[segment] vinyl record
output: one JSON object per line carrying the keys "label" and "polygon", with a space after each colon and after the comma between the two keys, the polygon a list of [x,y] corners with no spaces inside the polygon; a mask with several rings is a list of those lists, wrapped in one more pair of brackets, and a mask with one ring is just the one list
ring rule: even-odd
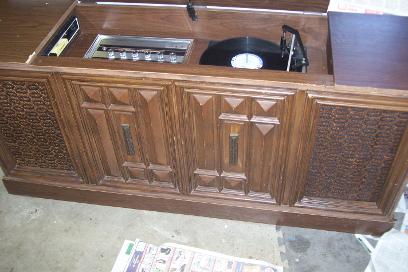
{"label": "vinyl record", "polygon": [[238,68],[257,69],[286,70],[287,66],[287,56],[282,57],[279,45],[265,40],[251,37],[239,37],[225,40],[211,44],[202,55],[200,60],[200,64],[207,65],[226,66]]}

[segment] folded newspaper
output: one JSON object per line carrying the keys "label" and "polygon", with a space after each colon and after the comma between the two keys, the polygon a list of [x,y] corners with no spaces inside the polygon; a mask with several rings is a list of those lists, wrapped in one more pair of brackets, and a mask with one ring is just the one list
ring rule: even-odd
{"label": "folded newspaper", "polygon": [[126,240],[123,245],[120,251],[113,267],[112,272],[282,272],[284,267],[273,265],[267,262],[230,256],[214,252],[172,243],[167,243],[160,246],[156,246],[139,240],[134,241]]}
{"label": "folded newspaper", "polygon": [[405,204],[405,214],[401,227],[401,231],[406,234],[408,235],[408,184],[405,188],[405,190],[402,199],[404,200]]}
{"label": "folded newspaper", "polygon": [[331,0],[327,11],[347,12],[352,13],[375,14],[386,14],[402,16],[408,16],[408,0]]}

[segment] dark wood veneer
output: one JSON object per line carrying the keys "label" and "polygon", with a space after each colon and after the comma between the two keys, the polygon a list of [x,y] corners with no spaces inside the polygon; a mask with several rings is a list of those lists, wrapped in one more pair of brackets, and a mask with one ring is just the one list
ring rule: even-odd
{"label": "dark wood veneer", "polygon": [[[198,64],[201,55],[211,40],[221,40],[229,38],[244,36],[252,36],[273,41],[278,44],[281,34],[281,28],[282,24],[288,24],[300,31],[304,43],[307,48],[309,57],[312,60],[308,69],[309,74],[327,74],[327,64],[326,47],[328,31],[326,17],[319,15],[289,15],[284,13],[252,12],[239,12],[208,9],[198,10],[200,20],[194,22],[190,20],[184,8],[120,7],[108,9],[104,6],[81,4],[74,9],[72,13],[79,17],[82,30],[79,36],[63,55],[69,58],[77,58],[79,63],[97,34],[106,34],[169,37],[191,38],[195,39],[194,43],[198,45],[193,47],[192,55],[187,64]],[[37,58],[34,63],[42,65],[43,58]],[[57,64],[63,66],[65,58],[59,58]],[[133,67],[134,63],[130,62],[128,66]],[[240,28],[235,27],[239,21]],[[171,10],[171,16],[168,15]]]}
{"label": "dark wood veneer", "polygon": [[0,52],[0,62],[19,62],[23,63],[27,61],[28,57],[34,52],[37,46],[45,36],[54,26],[60,17],[73,2],[73,0],[56,0],[50,1],[34,0],[28,1],[0,1],[0,31],[1,35]]}
{"label": "dark wood veneer", "polygon": [[[124,206],[121,201],[114,204],[118,190],[144,192],[152,206],[129,204],[131,207],[237,219],[261,222],[285,224],[348,231],[360,231],[375,233],[387,230],[392,222],[390,210],[403,184],[403,176],[397,174],[407,170],[407,165],[398,165],[402,158],[408,155],[408,150],[398,149],[387,179],[380,177],[385,190],[366,201],[350,201],[343,197],[332,199],[330,195],[308,197],[306,179],[313,148],[313,135],[321,131],[313,129],[316,125],[316,109],[311,101],[347,107],[378,108],[385,110],[406,111],[408,101],[374,94],[351,96],[327,87],[319,91],[312,92],[302,89],[300,84],[291,88],[273,87],[278,84],[272,82],[269,87],[260,85],[236,84],[231,80],[227,83],[208,83],[204,81],[179,81],[176,74],[173,80],[155,79],[154,74],[149,78],[124,78],[118,77],[107,79],[100,76],[87,76],[64,73],[53,75],[50,84],[62,114],[57,120],[80,132],[73,135],[65,131],[71,157],[81,178],[68,177],[61,171],[49,176],[47,170],[38,171],[16,168],[9,169],[6,184],[11,192],[29,194],[24,188],[30,187],[33,195],[55,198]],[[154,128],[165,139],[163,148],[167,149],[164,161],[156,159],[162,166],[156,163],[152,152],[160,141],[144,142],[155,138],[145,133]],[[224,140],[232,133],[239,133],[238,165],[231,165],[230,154],[224,151],[230,145]],[[138,155],[127,154],[124,135],[120,129],[123,124],[130,126],[133,144]],[[317,215],[315,222],[305,215],[310,212],[328,214],[345,225],[334,227],[333,222]],[[178,204],[163,209],[160,203],[163,194],[172,194]],[[158,111],[148,111],[149,105],[160,92],[162,98],[155,107]],[[203,140],[207,149],[212,145],[214,157],[200,151]],[[210,212],[204,209],[205,203],[210,199],[218,210]],[[249,206],[235,213],[228,202]],[[270,154],[264,153],[262,161],[257,160],[266,147],[275,151]],[[77,182],[96,184],[83,187],[71,188]],[[64,190],[71,190],[72,197],[78,192],[83,196],[72,199]],[[331,190],[331,183],[320,183],[324,190]],[[102,194],[106,200],[98,202],[92,198]],[[40,193],[37,188],[50,189],[50,193]],[[254,205],[263,205],[261,210],[251,210]],[[90,120],[97,117],[102,119],[91,125]],[[379,189],[373,183],[367,183],[368,188]],[[294,220],[299,217],[309,221],[301,223]],[[272,217],[260,220],[260,213]],[[406,142],[408,138],[404,132],[401,143]],[[2,163],[7,165],[7,156],[2,156]],[[198,207],[190,206],[192,198]],[[27,183],[35,180],[37,184],[31,186]],[[340,219],[352,215],[354,219]],[[159,194],[151,199],[148,194]],[[58,177],[58,186],[52,185]],[[365,222],[361,228],[355,224]],[[162,117],[152,118],[152,113]],[[242,125],[246,129],[236,130]],[[181,206],[186,204],[191,210]],[[137,118],[147,113],[144,118]]]}
{"label": "dark wood veneer", "polygon": [[[232,7],[255,8],[271,9],[282,10],[303,11],[318,12],[326,12],[329,4],[329,0],[314,0],[312,1],[306,0],[246,0],[242,1],[230,0],[194,0],[192,4],[199,6],[227,6]],[[150,0],[149,3],[168,4],[173,4],[186,5],[186,0]],[[136,3],[140,2],[145,4],[147,2],[143,0],[107,0],[99,2],[119,2]],[[82,2],[88,2],[92,3],[96,0],[85,0]]]}
{"label": "dark wood veneer", "polygon": [[109,187],[102,187],[96,188],[80,185],[61,186],[39,182],[34,182],[32,178],[30,182],[15,178],[5,178],[4,182],[9,192],[15,194],[96,204],[168,212],[175,212],[185,214],[240,220],[272,224],[314,228],[347,232],[364,233],[379,235],[390,229],[393,224],[381,216],[366,216],[359,214],[355,216],[349,213],[320,211],[315,209],[310,209],[261,205],[257,206],[252,205],[245,205],[238,201],[218,201],[212,198],[202,198],[196,197],[174,196],[163,194],[146,193],[126,190],[119,190]]}
{"label": "dark wood veneer", "polygon": [[[127,7],[99,6],[89,2],[73,4],[58,21],[36,49],[37,54],[30,59],[30,64],[0,63],[0,164],[6,174],[4,182],[8,191],[12,193],[98,204],[154,210],[332,230],[378,234],[390,229],[393,223],[392,212],[405,184],[408,170],[408,97],[403,81],[396,82],[405,90],[362,88],[333,85],[331,52],[337,57],[332,61],[336,80],[343,75],[338,73],[339,40],[328,37],[326,16],[260,11],[232,11],[197,8],[200,21],[192,22],[188,17],[184,7]],[[309,74],[269,71],[258,71],[198,65],[198,59],[210,40],[249,35],[277,42],[280,36],[280,26],[286,22],[301,31],[311,59]],[[187,63],[181,65],[84,59],[83,55],[97,33],[195,38],[195,44]],[[38,55],[61,24],[73,14],[78,16],[83,30],[61,57],[47,57]],[[287,9],[322,5],[328,1],[285,1]],[[269,7],[282,5],[283,1],[258,1]],[[48,133],[54,134],[49,146],[43,144]],[[14,61],[21,61],[22,53],[16,53]],[[19,131],[15,142],[10,131]],[[242,5],[249,5],[253,1],[245,1]],[[27,120],[35,121],[26,127]]]}
{"label": "dark wood veneer", "polygon": [[405,49],[408,42],[408,18],[400,16],[380,15],[351,14],[335,12],[329,12],[329,18],[333,59],[333,66],[336,84],[382,88],[399,89],[408,90],[407,66],[408,60],[408,53]]}

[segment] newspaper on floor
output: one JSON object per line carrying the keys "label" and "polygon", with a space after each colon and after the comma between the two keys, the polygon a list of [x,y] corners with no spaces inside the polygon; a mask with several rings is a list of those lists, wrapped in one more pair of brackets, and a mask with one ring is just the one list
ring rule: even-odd
{"label": "newspaper on floor", "polygon": [[395,229],[393,229],[383,235],[379,240],[373,252],[369,263],[365,271],[366,272],[378,272],[401,271],[407,271],[408,263],[408,236]]}
{"label": "newspaper on floor", "polygon": [[[370,253],[371,257],[370,261],[365,271],[366,272],[377,272],[400,271],[406,271],[408,266],[408,248],[408,184],[396,208],[395,212],[405,214],[403,221],[401,225],[401,229],[392,229],[379,238],[371,237],[367,235],[362,235],[356,234],[356,237],[368,251]],[[371,245],[368,239],[372,238],[376,239],[377,242],[375,246]]]}
{"label": "newspaper on floor", "polygon": [[146,243],[140,240],[132,242],[127,240],[122,247],[116,260],[112,272],[205,272],[283,272],[283,267],[274,265],[267,262],[230,256],[214,252],[172,243],[168,243],[158,246]]}
{"label": "newspaper on floor", "polygon": [[123,272],[127,266],[129,262],[129,260],[133,252],[134,247],[135,243],[134,241],[126,240],[125,240],[120,250],[113,267],[111,271],[114,272]]}
{"label": "newspaper on floor", "polygon": [[402,16],[408,16],[408,1],[404,0],[388,0],[390,1],[382,0],[331,0],[328,9],[329,11],[346,12],[352,13],[375,14],[386,14]]}
{"label": "newspaper on floor", "polygon": [[[401,227],[396,227],[400,225],[396,223],[395,229],[399,230],[404,234],[408,235],[408,185],[407,185],[404,190],[403,194],[400,199],[396,207],[395,212],[396,213],[403,215],[401,223]],[[369,235],[355,234],[356,239],[360,242],[364,249],[366,249],[369,254],[371,255],[375,250],[376,245],[381,238],[375,237]]]}
{"label": "newspaper on floor", "polygon": [[405,214],[401,227],[401,231],[404,233],[408,235],[408,185],[407,185],[404,192],[403,197],[402,197],[405,202]]}

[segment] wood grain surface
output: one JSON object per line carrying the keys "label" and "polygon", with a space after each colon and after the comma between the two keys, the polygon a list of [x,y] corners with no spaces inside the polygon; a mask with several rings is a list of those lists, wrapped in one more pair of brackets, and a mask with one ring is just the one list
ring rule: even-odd
{"label": "wood grain surface", "polygon": [[199,197],[183,196],[160,193],[146,193],[101,186],[99,189],[83,185],[76,185],[62,186],[57,184],[35,181],[26,183],[24,179],[5,177],[4,182],[8,193],[54,199],[113,206],[165,212],[174,212],[184,214],[221,218],[279,225],[285,225],[348,232],[380,235],[393,227],[393,221],[383,216],[371,216],[332,211],[321,211],[314,209],[292,207],[264,204],[243,204],[239,201],[229,200],[230,201],[212,199],[207,197]]}
{"label": "wood grain surface", "polygon": [[0,62],[25,62],[34,51],[38,45],[56,23],[60,17],[72,3],[74,0],[54,0],[50,1],[42,0],[32,0],[28,1],[20,0],[14,0],[12,1],[0,1],[0,33],[1,37],[0,48]]}
{"label": "wood grain surface", "polygon": [[333,59],[333,66],[336,84],[384,88],[408,89],[408,78],[407,74],[408,62],[408,51],[405,49],[408,42],[408,18],[404,17],[384,15],[346,14],[347,13],[329,12],[330,37],[331,39]]}
{"label": "wood grain surface", "polygon": [[[4,179],[7,189],[13,193],[99,204],[235,219],[258,222],[345,231],[380,234],[392,227],[392,210],[401,194],[408,168],[408,114],[408,94],[403,91],[333,85],[333,77],[327,74],[331,62],[326,53],[327,38],[333,42],[331,49],[338,54],[341,47],[332,46],[339,42],[347,49],[349,37],[345,33],[328,37],[327,20],[325,16],[254,12],[227,12],[201,8],[199,12],[200,21],[192,23],[182,8],[165,9],[161,8],[111,7],[83,3],[70,9],[53,25],[48,25],[53,29],[47,36],[46,25],[52,23],[50,18],[35,17],[41,27],[24,37],[45,32],[35,44],[21,44],[16,40],[9,59],[23,62],[23,48],[44,48],[53,33],[73,11],[81,21],[82,33],[62,58],[36,57],[31,64],[0,62],[0,73],[4,81],[0,105],[8,116],[19,115],[22,101],[15,99],[20,95],[28,101],[24,92],[35,95],[40,87],[29,82],[44,82],[55,113],[50,133],[60,127],[59,150],[65,144],[64,158],[73,163],[67,167],[39,161],[29,162],[31,154],[18,154],[8,130],[21,127],[28,117],[6,118],[0,123],[0,163],[7,175]],[[189,63],[181,65],[82,59],[82,55],[95,34],[168,35],[198,38],[204,43],[210,40],[251,34],[264,39],[279,38],[279,27],[287,21],[302,32],[314,62],[320,53],[316,73],[309,74],[248,70],[196,65],[198,53],[193,53]],[[43,100],[24,105],[27,116],[39,116],[41,120],[49,120],[41,114],[53,112]],[[402,65],[399,72],[375,77],[384,84],[393,79],[404,88],[404,81],[391,76],[402,77]],[[27,32],[31,25],[21,11],[14,15],[18,26]],[[34,138],[43,141],[43,127],[34,129]],[[26,151],[36,147],[35,143],[19,141]],[[367,63],[359,63],[358,55],[354,61],[357,71]],[[353,76],[364,81],[369,74]],[[395,41],[400,36],[384,33]],[[381,49],[367,47],[367,53]],[[362,27],[369,29],[369,23],[361,22]],[[390,61],[396,61],[396,55],[390,54]],[[333,63],[334,73],[336,69],[336,58]],[[401,53],[400,62],[406,61]],[[60,7],[67,2],[59,1]]]}
{"label": "wood grain surface", "polygon": [[[319,12],[326,12],[330,1],[328,0],[315,0],[311,1],[307,0],[247,0],[243,1],[235,0],[193,0],[193,5],[210,6],[225,6],[230,7],[253,8],[262,8],[282,10],[300,11]],[[116,2],[143,3],[172,4],[176,4],[185,5],[189,0],[146,0],[148,1],[141,0],[140,1],[134,0],[108,0],[106,1],[97,1],[100,2]],[[95,0],[86,0],[82,2],[95,2]]]}
{"label": "wood grain surface", "polygon": [[[200,19],[194,22],[190,20],[184,8],[120,7],[109,7],[82,4],[75,9],[75,13],[79,18],[82,30],[81,34],[71,48],[89,48],[91,43],[87,35],[95,36],[100,33],[105,34],[189,38],[201,41],[222,40],[230,38],[249,36],[271,41],[279,45],[282,29],[282,25],[287,24],[298,30],[307,49],[310,62],[307,72],[317,74],[327,74],[327,66],[326,46],[328,33],[327,16],[311,15],[305,15],[282,13],[225,11],[210,9],[198,9],[197,13]],[[193,47],[192,57],[203,54],[200,48]],[[75,54],[71,55],[69,51],[65,56],[79,56]],[[198,64],[197,57],[194,64]]]}

